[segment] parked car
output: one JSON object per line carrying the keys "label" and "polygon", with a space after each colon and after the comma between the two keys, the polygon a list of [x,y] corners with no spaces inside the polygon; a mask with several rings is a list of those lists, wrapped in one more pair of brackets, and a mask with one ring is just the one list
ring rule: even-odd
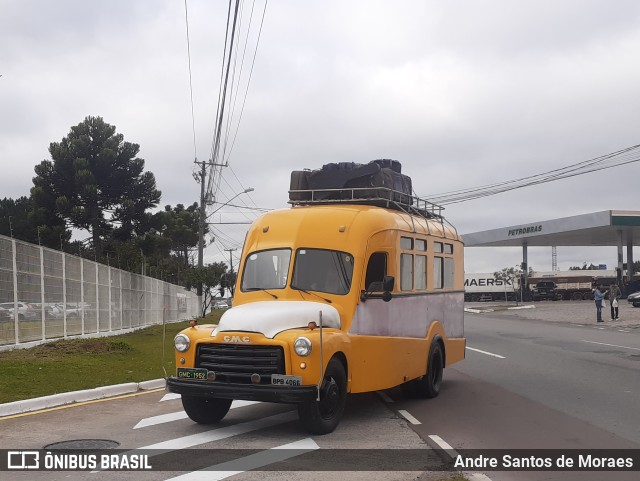
{"label": "parked car", "polygon": [[[38,310],[34,309],[32,305],[28,303],[19,301],[17,304],[18,310],[18,319],[21,320],[27,319],[29,320],[33,320],[38,318]],[[13,318],[14,314],[14,309],[15,307],[13,302],[8,302],[4,303],[0,303],[0,307],[9,311],[11,317]]]}
{"label": "parked car", "polygon": [[228,309],[229,307],[228,303],[225,301],[217,301],[216,303],[215,301],[213,308],[216,309]]}
{"label": "parked car", "polygon": [[633,307],[640,307],[640,291],[627,295],[627,301],[633,305]]}

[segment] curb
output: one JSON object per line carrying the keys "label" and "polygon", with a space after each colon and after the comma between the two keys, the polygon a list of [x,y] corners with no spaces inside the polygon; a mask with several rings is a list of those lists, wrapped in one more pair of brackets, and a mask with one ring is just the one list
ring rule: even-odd
{"label": "curb", "polygon": [[164,378],[135,383],[127,383],[90,389],[52,395],[2,404],[0,404],[0,418],[7,416],[35,411],[76,403],[89,401],[150,390],[164,388],[166,384]]}

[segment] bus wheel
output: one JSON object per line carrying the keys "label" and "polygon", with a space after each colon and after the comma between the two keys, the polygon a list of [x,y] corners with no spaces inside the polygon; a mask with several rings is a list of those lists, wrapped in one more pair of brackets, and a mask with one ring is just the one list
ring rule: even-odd
{"label": "bus wheel", "polygon": [[334,358],[328,363],[320,392],[320,401],[313,400],[298,405],[298,413],[300,421],[304,428],[309,432],[313,434],[326,434],[332,432],[338,425],[343,413],[346,404],[347,388],[347,382],[345,370],[341,362],[338,359]]}
{"label": "bus wheel", "polygon": [[417,396],[424,398],[434,398],[438,396],[442,384],[444,364],[444,357],[442,348],[440,343],[435,337],[431,344],[428,362],[428,370],[426,375],[416,381],[414,388]]}
{"label": "bus wheel", "polygon": [[228,399],[211,398],[181,395],[184,410],[190,419],[199,424],[215,424],[222,420],[229,410],[232,400]]}

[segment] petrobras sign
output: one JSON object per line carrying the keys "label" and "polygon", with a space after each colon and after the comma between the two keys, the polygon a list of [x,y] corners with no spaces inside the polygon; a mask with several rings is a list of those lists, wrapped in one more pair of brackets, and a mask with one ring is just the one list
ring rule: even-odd
{"label": "petrobras sign", "polygon": [[538,224],[539,225],[533,225],[524,227],[514,228],[508,230],[508,237],[518,236],[523,235],[542,232],[542,225]]}

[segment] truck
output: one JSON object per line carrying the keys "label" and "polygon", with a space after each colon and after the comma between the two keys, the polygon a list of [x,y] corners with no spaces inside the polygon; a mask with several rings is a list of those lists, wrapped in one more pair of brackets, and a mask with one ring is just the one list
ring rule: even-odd
{"label": "truck", "polygon": [[601,283],[606,288],[612,283],[617,281],[616,270],[570,270],[568,271],[553,271],[541,272],[535,271],[528,279],[529,286],[533,289],[541,282],[551,282],[555,284],[554,292],[556,299],[569,300],[593,300],[593,291],[597,283]]}
{"label": "truck", "polygon": [[[438,206],[412,196],[403,179],[396,177],[400,166],[397,162],[383,161],[375,165],[333,164],[314,180],[310,174],[292,174],[291,207],[268,212],[254,222],[247,233],[238,269],[233,306],[225,311],[217,325],[193,323],[174,337],[176,372],[167,378],[167,390],[181,395],[183,408],[190,419],[203,425],[221,422],[235,399],[295,404],[302,427],[313,434],[327,434],[336,428],[342,416],[348,394],[377,391],[399,386],[406,395],[424,398],[435,398],[441,390],[444,368],[465,358],[463,243],[455,228],[444,219]],[[387,169],[384,178],[374,177],[383,169]]]}
{"label": "truck", "polygon": [[470,302],[497,301],[514,301],[520,299],[520,285],[519,278],[501,280],[495,278],[494,273],[465,273],[465,301]]}

